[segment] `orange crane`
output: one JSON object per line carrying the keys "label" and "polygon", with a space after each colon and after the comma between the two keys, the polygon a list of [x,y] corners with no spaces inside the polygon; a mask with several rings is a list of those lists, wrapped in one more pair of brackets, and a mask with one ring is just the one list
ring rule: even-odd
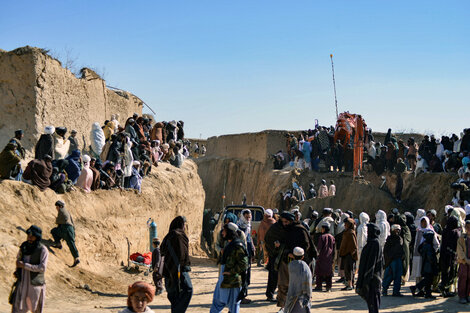
{"label": "orange crane", "polygon": [[352,114],[348,112],[343,113],[339,114],[336,125],[334,139],[335,144],[339,140],[344,147],[348,144],[351,144],[353,148],[353,179],[361,175],[363,156],[364,144],[366,133],[366,128],[367,126],[362,116],[358,114]]}

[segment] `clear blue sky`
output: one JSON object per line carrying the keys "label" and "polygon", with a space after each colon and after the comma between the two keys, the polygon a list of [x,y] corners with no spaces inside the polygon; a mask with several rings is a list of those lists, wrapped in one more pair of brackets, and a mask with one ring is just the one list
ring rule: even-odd
{"label": "clear blue sky", "polygon": [[470,1],[349,1],[205,0],[176,1],[5,1],[0,12],[0,49],[9,50],[26,45],[48,48],[59,55],[71,50],[79,67],[86,66],[104,70],[107,84],[136,93],[156,111],[158,120],[185,120],[187,135],[194,137],[273,129],[307,129],[313,127],[314,119],[319,119],[321,125],[335,124],[334,102],[329,54],[334,53],[339,110],[363,114],[369,126],[376,130],[415,130],[425,132],[459,132],[470,124]]}

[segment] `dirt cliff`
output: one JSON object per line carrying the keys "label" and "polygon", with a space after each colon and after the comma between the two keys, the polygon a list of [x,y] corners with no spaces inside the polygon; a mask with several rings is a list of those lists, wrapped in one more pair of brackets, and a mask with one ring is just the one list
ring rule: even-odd
{"label": "dirt cliff", "polygon": [[166,235],[171,220],[178,215],[184,215],[187,219],[192,255],[201,254],[198,246],[202,222],[202,215],[205,196],[195,163],[187,160],[181,169],[165,164],[160,165],[157,170],[144,179],[141,195],[131,191],[111,190],[101,190],[87,194],[79,190],[62,195],[55,194],[51,189],[41,193],[36,187],[23,183],[5,180],[0,182],[0,255],[0,302],[0,311],[6,312],[7,304],[7,293],[13,281],[12,275],[15,265],[15,259],[19,246],[26,236],[24,232],[32,223],[41,227],[45,241],[52,239],[49,230],[55,226],[56,210],[53,203],[61,198],[74,219],[76,230],[76,241],[82,263],[76,268],[72,269],[68,267],[73,261],[68,248],[65,244],[62,250],[50,249],[49,262],[46,274],[48,298],[63,294],[72,298],[77,287],[87,285],[93,290],[108,293],[125,290],[125,286],[133,281],[133,276],[122,272],[121,262],[127,263],[127,237],[131,243],[131,253],[148,251],[148,233],[146,222],[149,217],[154,218],[157,224],[159,237]]}

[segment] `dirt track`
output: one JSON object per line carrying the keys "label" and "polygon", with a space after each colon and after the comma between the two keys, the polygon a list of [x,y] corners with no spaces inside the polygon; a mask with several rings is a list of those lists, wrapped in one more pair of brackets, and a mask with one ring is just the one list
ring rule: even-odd
{"label": "dirt track", "polygon": [[[64,294],[62,299],[47,297],[46,312],[52,313],[73,312],[117,312],[124,308],[126,301],[125,287],[121,287],[123,292],[109,293],[97,290],[92,292],[78,289],[73,294]],[[453,313],[470,311],[470,305],[462,305],[457,303],[457,298],[444,299],[440,297],[436,300],[430,301],[422,298],[412,299],[408,288],[404,288],[405,297],[401,298],[386,297],[382,299],[382,312],[413,312],[420,313],[437,312]],[[208,312],[211,304],[213,291],[217,278],[217,268],[213,261],[205,259],[193,259],[193,270],[191,274],[194,289],[194,293],[188,313],[204,313]],[[339,291],[342,286],[338,284],[334,284],[332,293],[313,293],[312,312],[368,312],[365,302],[352,291],[347,292]],[[242,306],[241,312],[253,313],[266,312],[278,312],[276,305],[265,301],[265,291],[267,276],[267,271],[261,268],[253,267],[253,282],[249,289],[249,298],[255,301],[250,305]],[[144,276],[143,272],[131,274],[119,270],[113,279],[122,282],[122,286],[137,280],[151,281],[151,276]],[[155,298],[150,307],[156,312],[170,312],[170,307],[165,293]],[[7,312],[9,308],[5,305],[0,305],[0,312]]]}

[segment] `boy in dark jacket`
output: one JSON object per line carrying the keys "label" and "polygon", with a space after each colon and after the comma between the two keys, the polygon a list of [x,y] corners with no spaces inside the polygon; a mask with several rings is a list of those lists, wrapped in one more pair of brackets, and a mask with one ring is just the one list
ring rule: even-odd
{"label": "boy in dark jacket", "polygon": [[[435,299],[437,297],[432,296],[431,287],[435,276],[438,271],[438,264],[436,252],[433,246],[433,239],[435,235],[433,231],[429,231],[423,234],[424,241],[418,248],[419,253],[422,257],[422,265],[421,274],[423,278],[419,283],[414,286],[410,287],[413,296],[418,296],[422,295],[422,291],[424,288],[424,294],[425,298],[431,299]],[[418,289],[419,293],[415,293]]]}
{"label": "boy in dark jacket", "polygon": [[383,281],[382,286],[382,295],[387,297],[387,292],[390,285],[393,280],[394,284],[392,296],[400,297],[404,296],[400,293],[401,281],[401,277],[403,273],[403,261],[404,255],[403,244],[403,240],[400,236],[401,227],[397,224],[391,225],[391,235],[387,239],[384,248],[385,272]]}

